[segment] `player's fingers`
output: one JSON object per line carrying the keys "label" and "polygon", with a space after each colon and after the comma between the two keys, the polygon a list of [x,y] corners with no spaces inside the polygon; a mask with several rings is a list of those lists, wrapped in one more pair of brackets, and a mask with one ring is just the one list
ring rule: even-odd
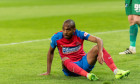
{"label": "player's fingers", "polygon": [[98,60],[101,65],[103,64],[103,62],[101,58],[100,60]]}
{"label": "player's fingers", "polygon": [[102,60],[104,63],[104,58],[102,56]]}
{"label": "player's fingers", "polygon": [[101,60],[102,65],[104,61],[102,57]]}
{"label": "player's fingers", "polygon": [[39,75],[49,75],[47,72],[45,73]]}
{"label": "player's fingers", "polygon": [[101,56],[99,57],[97,57],[98,62],[102,65],[104,61],[103,57]]}
{"label": "player's fingers", "polygon": [[103,61],[101,61],[102,66],[103,65]]}

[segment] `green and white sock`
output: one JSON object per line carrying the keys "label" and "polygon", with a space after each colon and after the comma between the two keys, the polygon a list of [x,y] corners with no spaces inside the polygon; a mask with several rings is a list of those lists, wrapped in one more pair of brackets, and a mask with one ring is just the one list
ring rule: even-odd
{"label": "green and white sock", "polygon": [[138,31],[138,25],[136,24],[130,26],[130,32],[129,30],[130,34],[130,46],[136,47],[135,46],[136,44],[136,40]]}

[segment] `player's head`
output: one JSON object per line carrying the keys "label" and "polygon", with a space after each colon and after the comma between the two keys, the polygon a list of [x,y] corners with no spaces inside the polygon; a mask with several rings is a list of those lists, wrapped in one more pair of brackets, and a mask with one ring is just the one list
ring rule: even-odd
{"label": "player's head", "polygon": [[63,34],[64,38],[69,39],[71,38],[76,29],[75,26],[75,22],[73,20],[69,19],[65,21],[62,28],[63,32]]}

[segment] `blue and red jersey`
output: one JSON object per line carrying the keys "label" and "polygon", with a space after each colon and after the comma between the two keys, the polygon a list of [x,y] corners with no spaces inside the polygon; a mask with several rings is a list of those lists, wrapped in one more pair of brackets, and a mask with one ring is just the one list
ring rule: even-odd
{"label": "blue and red jersey", "polygon": [[57,46],[59,53],[61,58],[66,57],[68,57],[71,61],[76,62],[74,61],[79,61],[82,57],[86,55],[86,54],[83,49],[83,44],[84,40],[88,40],[88,37],[91,35],[85,32],[81,31],[80,31],[76,29],[76,30],[73,34],[72,38],[70,39],[65,39],[63,36],[63,32],[58,32],[52,36],[50,45],[51,45],[52,48],[55,48]]}

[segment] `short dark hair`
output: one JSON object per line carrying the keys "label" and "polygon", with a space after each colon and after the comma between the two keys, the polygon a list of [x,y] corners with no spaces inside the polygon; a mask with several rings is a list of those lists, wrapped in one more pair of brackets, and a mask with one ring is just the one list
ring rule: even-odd
{"label": "short dark hair", "polygon": [[75,22],[73,20],[69,19],[65,21],[64,20],[63,26],[63,28],[65,24],[68,28],[75,28]]}

